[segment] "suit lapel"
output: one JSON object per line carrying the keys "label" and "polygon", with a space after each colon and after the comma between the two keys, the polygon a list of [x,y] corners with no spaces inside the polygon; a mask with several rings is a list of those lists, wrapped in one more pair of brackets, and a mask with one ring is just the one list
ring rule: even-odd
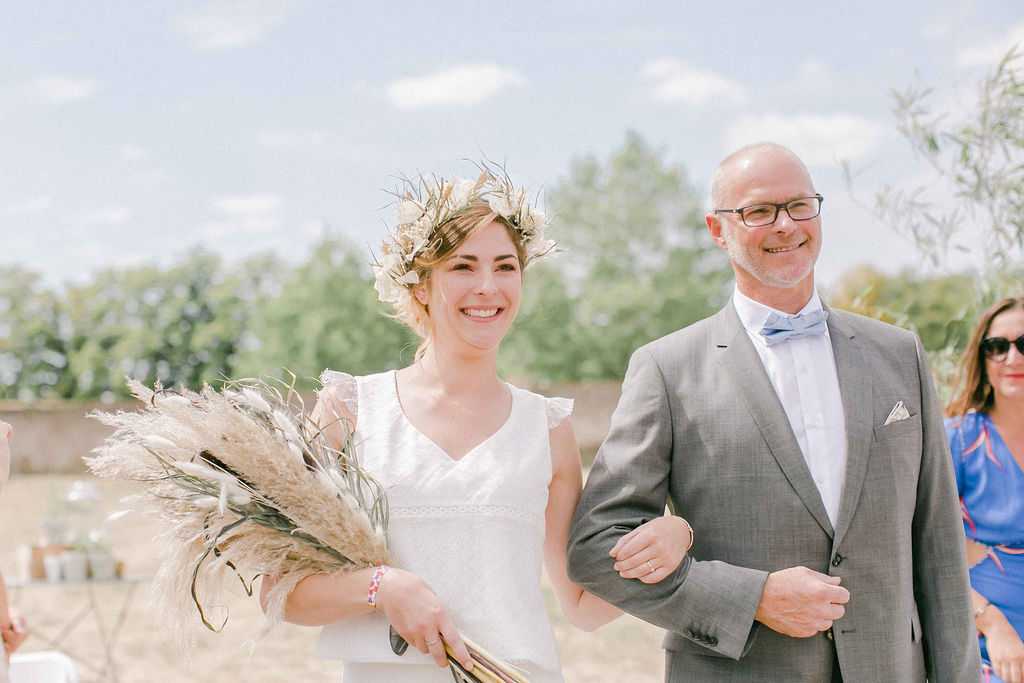
{"label": "suit lapel", "polygon": [[717,361],[733,384],[734,394],[740,397],[754,420],[783,472],[809,512],[832,538],[833,530],[818,490],[813,481],[783,408],[760,359],[738,317],[733,306],[730,302],[715,318],[714,344],[718,348]]}
{"label": "suit lapel", "polygon": [[863,351],[854,331],[841,312],[829,310],[828,323],[845,417],[847,449],[847,459],[845,481],[841,497],[835,540],[837,545],[849,527],[859,498],[865,476],[873,426],[871,401],[872,391],[871,381]]}

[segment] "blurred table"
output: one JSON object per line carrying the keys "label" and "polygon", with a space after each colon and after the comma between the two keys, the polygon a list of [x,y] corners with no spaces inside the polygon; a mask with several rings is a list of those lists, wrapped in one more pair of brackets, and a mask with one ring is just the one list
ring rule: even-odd
{"label": "blurred table", "polygon": [[[118,681],[115,657],[117,641],[132,604],[138,585],[149,579],[141,576],[129,576],[110,580],[97,580],[52,582],[41,579],[23,580],[15,579],[7,581],[7,585],[15,598],[21,590],[48,590],[67,594],[67,589],[75,587],[84,588],[87,597],[86,601],[75,608],[69,600],[66,606],[69,614],[64,623],[54,635],[43,633],[30,620],[29,625],[31,631],[30,638],[38,638],[50,648],[64,652],[73,658],[75,662],[99,676],[101,680]],[[64,646],[65,641],[75,628],[91,616],[96,627],[99,640],[101,660],[98,664],[78,650]],[[108,601],[105,606],[98,598],[97,589],[101,587],[117,588],[121,593],[119,605],[116,601]],[[116,617],[111,623],[104,619],[103,611],[112,603],[117,608]]]}

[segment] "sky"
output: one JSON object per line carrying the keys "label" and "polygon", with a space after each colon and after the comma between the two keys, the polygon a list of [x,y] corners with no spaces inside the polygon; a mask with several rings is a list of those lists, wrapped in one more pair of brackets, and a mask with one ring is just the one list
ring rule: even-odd
{"label": "sky", "polygon": [[[325,232],[340,234],[369,251],[382,239],[395,177],[426,171],[470,175],[472,159],[502,161],[514,180],[540,193],[566,177],[575,158],[608,159],[634,130],[669,163],[680,165],[703,193],[718,161],[741,144],[766,140],[787,144],[803,157],[823,196],[824,247],[818,266],[819,282],[833,282],[848,269],[863,262],[889,272],[920,263],[912,244],[865,209],[881,185],[920,182],[923,166],[896,131],[891,91],[916,86],[934,88],[931,103],[954,110],[972,99],[976,83],[1014,43],[1024,43],[1024,5],[1017,0],[794,2],[521,2],[485,3],[451,0],[443,3],[255,0],[182,2],[16,0],[0,4],[0,267],[18,265],[37,271],[53,286],[84,282],[100,268],[175,264],[196,246],[221,254],[230,262],[268,251],[297,262]],[[842,162],[855,170],[852,186],[843,181]]]}

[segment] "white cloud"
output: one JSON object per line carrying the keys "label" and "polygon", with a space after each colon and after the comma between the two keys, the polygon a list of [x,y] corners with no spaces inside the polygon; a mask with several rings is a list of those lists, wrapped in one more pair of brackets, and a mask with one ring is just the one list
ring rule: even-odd
{"label": "white cloud", "polygon": [[316,151],[321,149],[328,143],[328,137],[324,132],[317,130],[298,131],[270,130],[260,131],[257,137],[258,144],[266,149],[278,151],[295,152]]}
{"label": "white cloud", "polygon": [[326,234],[328,227],[327,223],[322,220],[309,220],[302,223],[298,229],[299,234],[300,234],[307,238],[312,239],[318,238]]}
{"label": "white cloud", "polygon": [[285,204],[277,194],[261,194],[217,197],[212,204],[215,212],[225,217],[225,220],[212,222],[205,226],[206,235],[212,237],[222,237],[244,235],[266,235],[280,228],[282,224],[281,214]]}
{"label": "white cloud", "polygon": [[132,144],[124,144],[118,149],[117,154],[118,159],[125,163],[134,163],[144,160],[148,155],[148,150],[139,146]]}
{"label": "white cloud", "polygon": [[451,105],[474,105],[507,89],[524,87],[527,83],[526,77],[516,69],[492,63],[475,63],[462,65],[442,70],[429,75],[396,81],[388,86],[388,97],[393,106],[403,109]]}
{"label": "white cloud", "polygon": [[131,208],[124,206],[114,206],[88,210],[75,215],[74,220],[81,223],[89,225],[119,225],[127,222],[135,215]]}
{"label": "white cloud", "polygon": [[767,141],[779,143],[792,149],[808,166],[831,165],[843,160],[853,160],[863,157],[878,147],[888,130],[886,126],[862,117],[848,114],[819,115],[803,114],[788,116],[769,113],[758,116],[744,116],[730,124],[725,133],[726,150],[732,151],[745,145]]}
{"label": "white cloud", "polygon": [[646,63],[641,70],[641,78],[652,83],[651,96],[657,100],[667,102],[681,102],[694,105],[702,105],[716,100],[738,105],[747,99],[746,88],[722,76],[673,58],[662,58]]}
{"label": "white cloud", "polygon": [[826,67],[821,62],[811,59],[800,64],[797,70],[797,74],[802,77],[812,78],[825,76],[827,72]]}
{"label": "white cloud", "polygon": [[1024,21],[1011,26],[1005,37],[989,41],[985,43],[960,49],[956,57],[956,65],[963,67],[988,67],[996,65],[1014,46],[1018,46],[1018,52],[1024,52]]}
{"label": "white cloud", "polygon": [[75,77],[58,74],[51,74],[37,78],[30,86],[37,100],[47,104],[60,105],[88,98],[95,94],[99,90],[101,83],[94,79]]}
{"label": "white cloud", "polygon": [[276,28],[285,22],[304,4],[304,0],[216,0],[208,4],[194,9],[177,17],[174,23],[177,29],[189,38],[193,50],[197,52],[238,49],[261,41]]}
{"label": "white cloud", "polygon": [[237,217],[242,217],[275,212],[279,212],[283,207],[283,202],[279,196],[272,194],[259,194],[255,195],[229,196],[217,198],[213,202],[214,209],[221,214]]}
{"label": "white cloud", "polygon": [[41,213],[49,209],[52,205],[52,201],[51,197],[44,195],[39,195],[8,203],[3,206],[3,213],[7,215],[16,216],[23,216]]}

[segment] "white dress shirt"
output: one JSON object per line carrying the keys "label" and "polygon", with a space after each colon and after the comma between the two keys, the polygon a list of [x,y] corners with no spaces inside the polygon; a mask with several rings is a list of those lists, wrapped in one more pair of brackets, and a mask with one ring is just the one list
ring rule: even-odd
{"label": "white dress shirt", "polygon": [[[837,524],[841,493],[845,479],[847,452],[845,417],[831,343],[827,328],[825,334],[795,337],[769,347],[760,331],[773,309],[745,296],[738,289],[734,292],[733,304],[745,329],[750,337],[783,407],[833,527]],[[800,312],[804,314],[823,308],[816,290]],[[794,317],[780,311],[775,312],[785,317]]]}

